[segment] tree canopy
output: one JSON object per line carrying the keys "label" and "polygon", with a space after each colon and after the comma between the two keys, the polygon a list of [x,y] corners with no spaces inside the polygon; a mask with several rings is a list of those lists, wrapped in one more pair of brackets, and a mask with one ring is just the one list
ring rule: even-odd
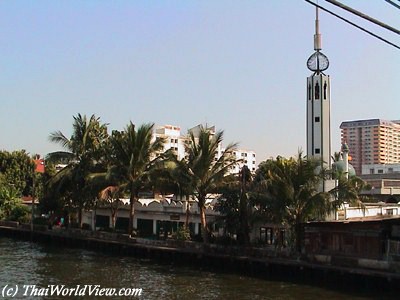
{"label": "tree canopy", "polygon": [[1,181],[5,184],[13,186],[21,195],[26,196],[31,195],[32,191],[33,181],[35,169],[35,165],[33,160],[28,154],[25,150],[24,150],[10,152],[6,151],[0,151],[0,171]]}

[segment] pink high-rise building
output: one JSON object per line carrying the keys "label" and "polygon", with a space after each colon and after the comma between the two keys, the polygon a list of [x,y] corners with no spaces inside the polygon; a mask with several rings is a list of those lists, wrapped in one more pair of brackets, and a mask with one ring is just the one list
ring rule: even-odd
{"label": "pink high-rise building", "polygon": [[355,169],[357,175],[360,175],[362,171],[362,165],[373,164],[387,164],[400,163],[400,121],[390,121],[378,119],[369,119],[367,120],[347,121],[342,123],[340,126],[341,130],[341,137],[342,143],[346,142],[349,147],[349,154],[351,158],[351,163]]}

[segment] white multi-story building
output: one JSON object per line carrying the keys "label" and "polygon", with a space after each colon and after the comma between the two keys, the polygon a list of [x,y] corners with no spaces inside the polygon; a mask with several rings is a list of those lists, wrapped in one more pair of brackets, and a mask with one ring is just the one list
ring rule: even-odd
{"label": "white multi-story building", "polygon": [[181,130],[179,126],[169,125],[166,125],[162,126],[157,126],[154,133],[155,137],[155,138],[160,137],[164,138],[165,140],[164,148],[164,152],[170,149],[174,150],[179,160],[183,159],[185,156],[185,143],[186,137],[182,136],[181,135]]}
{"label": "white multi-story building", "polygon": [[[164,145],[164,151],[171,149],[175,150],[179,160],[182,159],[186,156],[185,148],[185,144],[187,139],[187,135],[181,135],[181,129],[179,126],[171,125],[165,125],[163,126],[157,126],[154,133],[155,138],[160,137],[164,138],[166,141]],[[255,172],[256,168],[256,152],[249,150],[237,149],[233,152],[237,159],[241,161],[235,166],[233,166],[230,172],[232,174],[237,174],[244,165],[248,167],[251,172]],[[198,125],[188,130],[188,131],[193,133],[196,137],[199,133],[202,125]],[[220,143],[216,155],[218,159],[225,149]],[[212,134],[215,134],[215,126],[208,127],[208,128]]]}
{"label": "white multi-story building", "polygon": [[255,172],[256,170],[256,154],[254,151],[248,150],[238,149],[234,152],[235,157],[236,155],[236,159],[240,160],[239,164],[236,165],[232,168],[231,173],[235,174],[239,173],[239,172],[244,165],[246,165],[251,172]]}

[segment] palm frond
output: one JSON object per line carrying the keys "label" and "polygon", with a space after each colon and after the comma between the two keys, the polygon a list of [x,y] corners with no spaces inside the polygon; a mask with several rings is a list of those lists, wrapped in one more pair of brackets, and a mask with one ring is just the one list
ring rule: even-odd
{"label": "palm frond", "polygon": [[51,133],[50,134],[49,139],[51,142],[59,144],[64,148],[71,151],[72,149],[71,141],[60,131],[55,131]]}

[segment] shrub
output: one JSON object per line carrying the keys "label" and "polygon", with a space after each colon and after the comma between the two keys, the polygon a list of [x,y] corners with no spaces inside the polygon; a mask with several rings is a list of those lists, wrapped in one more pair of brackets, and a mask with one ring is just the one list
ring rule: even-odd
{"label": "shrub", "polygon": [[186,241],[190,240],[190,230],[188,228],[184,227],[179,227],[176,233],[176,238],[177,240]]}
{"label": "shrub", "polygon": [[8,217],[7,216],[7,220],[12,221],[17,221],[21,223],[28,223],[30,220],[30,214],[31,212],[29,208],[25,206],[21,205],[16,205],[16,206],[12,208]]}

